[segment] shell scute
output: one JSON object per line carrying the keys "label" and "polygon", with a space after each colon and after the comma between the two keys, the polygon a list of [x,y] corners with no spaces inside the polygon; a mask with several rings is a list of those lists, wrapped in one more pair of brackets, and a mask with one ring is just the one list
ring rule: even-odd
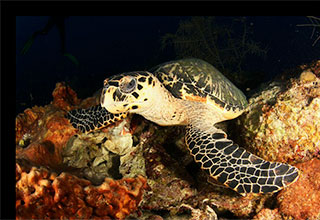
{"label": "shell scute", "polygon": [[214,67],[205,61],[193,58],[185,59],[173,61],[158,65],[152,71],[156,76],[173,95],[177,98],[207,103],[216,107],[222,111],[226,111],[237,114],[247,106],[247,101],[245,95],[229,80]]}

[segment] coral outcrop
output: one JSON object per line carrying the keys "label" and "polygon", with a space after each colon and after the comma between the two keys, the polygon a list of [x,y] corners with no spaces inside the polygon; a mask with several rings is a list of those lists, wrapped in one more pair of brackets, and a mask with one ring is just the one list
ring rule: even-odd
{"label": "coral outcrop", "polygon": [[260,92],[249,99],[249,106],[246,112],[239,118],[238,123],[243,138],[241,142],[253,152],[267,160],[271,161],[288,162],[300,162],[307,161],[314,157],[319,157],[320,144],[320,123],[315,123],[320,121],[320,83],[319,60],[310,68],[303,70],[300,77],[290,79],[287,83],[274,82]]}
{"label": "coral outcrop", "polygon": [[114,178],[118,179],[122,177],[132,177],[138,175],[145,175],[144,168],[144,160],[142,157],[141,145],[133,145],[133,139],[132,135],[129,131],[130,125],[130,117],[114,125],[102,130],[87,134],[79,134],[70,138],[62,152],[63,162],[69,167],[80,169],[83,176],[96,184],[100,184],[104,179],[106,177]]}
{"label": "coral outcrop", "polygon": [[57,168],[61,165],[62,161],[61,153],[63,148],[70,137],[76,134],[76,130],[72,127],[66,118],[64,117],[65,113],[64,109],[71,109],[72,103],[78,103],[78,100],[74,91],[62,83],[57,83],[56,87],[53,93],[54,100],[51,104],[41,107],[36,106],[30,109],[26,109],[24,113],[20,113],[16,118],[16,154],[17,158],[23,158],[33,162],[39,165]]}
{"label": "coral outcrop", "polygon": [[279,209],[273,209],[273,210],[268,208],[264,208],[266,209],[262,209],[256,216],[254,216],[253,220],[278,220],[282,219],[282,218],[278,210]]}
{"label": "coral outcrop", "polygon": [[279,210],[282,214],[288,218],[290,217],[296,220],[301,220],[308,219],[313,220],[320,219],[320,159],[315,158],[307,162],[302,163],[295,165],[301,170],[301,174],[297,182],[290,187],[280,192],[277,198],[279,205]]}
{"label": "coral outcrop", "polygon": [[146,164],[148,180],[148,183],[152,191],[152,194],[147,195],[142,206],[147,209],[160,210],[171,210],[177,207],[187,201],[191,197],[196,195],[196,190],[192,187],[193,179],[184,168],[180,168],[184,166],[178,162],[167,153],[164,148],[159,145],[152,145],[152,147],[146,149],[144,155],[146,159]]}
{"label": "coral outcrop", "polygon": [[87,180],[81,179],[67,173],[62,173],[58,176],[45,169],[38,169],[34,167],[28,170],[17,163],[16,168],[16,218],[19,219],[107,219],[123,219],[131,213],[136,211],[141,200],[144,191],[147,187],[146,180],[142,175],[135,178],[124,178],[120,180],[114,180],[107,177],[100,186],[94,186]]}
{"label": "coral outcrop", "polygon": [[[139,160],[139,147],[134,146],[130,129],[130,119],[124,120],[101,131],[89,134],[77,134],[77,130],[73,128],[65,117],[66,112],[75,108],[84,108],[98,104],[99,97],[91,97],[82,101],[77,98],[75,92],[63,83],[57,83],[53,95],[53,102],[46,106],[27,109],[16,117],[16,157],[17,161],[16,180],[16,197],[17,219],[38,218],[58,219],[63,218],[79,218],[85,219],[94,217],[103,219],[110,218],[122,219],[136,210],[139,203],[142,199],[143,191],[147,188],[146,179],[138,174],[144,174],[144,160]],[[105,177],[119,178],[124,177],[120,181]],[[134,157],[132,164],[128,161]],[[41,166],[49,169],[36,168]],[[125,172],[130,173],[126,177]]]}

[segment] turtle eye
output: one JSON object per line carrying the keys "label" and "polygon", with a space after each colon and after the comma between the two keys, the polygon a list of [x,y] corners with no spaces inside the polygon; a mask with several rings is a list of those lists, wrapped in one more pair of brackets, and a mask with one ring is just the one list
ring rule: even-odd
{"label": "turtle eye", "polygon": [[128,77],[130,78],[125,78],[120,84],[120,91],[126,93],[131,93],[134,89],[135,91],[136,85],[136,79],[132,77]]}

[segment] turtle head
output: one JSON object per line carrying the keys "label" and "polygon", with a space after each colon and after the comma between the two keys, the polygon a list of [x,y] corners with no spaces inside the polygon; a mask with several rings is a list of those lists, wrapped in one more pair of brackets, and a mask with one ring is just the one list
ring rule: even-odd
{"label": "turtle head", "polygon": [[155,92],[155,88],[158,81],[157,78],[150,73],[145,71],[141,71],[139,72],[132,72],[120,74],[106,79],[104,82],[104,88],[103,88],[100,100],[101,106],[105,108],[110,112],[114,114],[125,112],[139,113],[150,107],[151,103],[151,97]]}

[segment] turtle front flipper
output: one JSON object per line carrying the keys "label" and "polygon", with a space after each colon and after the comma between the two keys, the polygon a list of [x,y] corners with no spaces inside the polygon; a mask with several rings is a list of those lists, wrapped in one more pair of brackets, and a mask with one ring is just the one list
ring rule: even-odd
{"label": "turtle front flipper", "polygon": [[104,108],[99,105],[95,106],[94,106],[87,109],[76,109],[68,112],[67,117],[68,121],[69,120],[73,127],[81,131],[82,132],[86,133],[103,128],[117,121],[124,119],[127,115],[127,113],[125,113],[113,114],[109,112]]}
{"label": "turtle front flipper", "polygon": [[247,193],[265,193],[278,191],[297,180],[299,173],[297,168],[288,164],[276,162],[268,162],[250,153],[243,148],[240,147],[232,141],[227,139],[227,135],[221,130],[213,127],[208,130],[204,130],[195,126],[187,125],[186,142],[192,155],[194,156],[195,161],[201,163],[201,168],[205,170],[209,175],[225,185],[243,195]]}

